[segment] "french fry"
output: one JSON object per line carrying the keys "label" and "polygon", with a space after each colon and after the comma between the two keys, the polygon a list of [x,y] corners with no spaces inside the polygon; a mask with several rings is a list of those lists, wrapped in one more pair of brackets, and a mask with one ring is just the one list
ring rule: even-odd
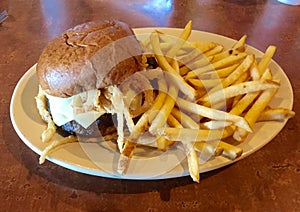
{"label": "french fry", "polygon": [[66,144],[69,143],[77,142],[78,140],[76,136],[70,135],[70,136],[63,138],[64,139],[54,141],[43,150],[40,156],[39,160],[39,164],[43,164],[44,163],[47,156],[53,151],[57,149],[57,148]]}
{"label": "french fry", "polygon": [[[185,67],[186,67],[190,70],[205,66],[209,65],[213,58],[213,56],[208,56],[210,57],[203,57],[189,63],[184,63]],[[182,69],[181,72],[183,72]],[[181,62],[180,59],[179,61]]]}
{"label": "french fry", "polygon": [[211,50],[217,46],[217,44],[212,42],[191,42],[191,45],[202,53],[206,52]]}
{"label": "french fry", "polygon": [[226,157],[232,160],[236,159],[242,155],[243,151],[243,149],[237,146],[232,145],[222,141],[219,142],[219,147],[223,149],[222,155],[225,157]]}
{"label": "french fry", "polygon": [[216,156],[214,157],[222,155],[222,153],[224,149],[218,145],[216,148],[214,145],[207,144],[209,143],[202,141],[198,141],[200,142],[195,142],[194,145],[195,150],[200,153],[204,152],[208,152],[205,154]]}
{"label": "french fry", "polygon": [[[249,93],[244,96],[236,103],[230,111],[231,114],[239,115],[243,113],[249,105],[253,103],[254,101],[258,96],[261,92],[259,91],[257,92]],[[267,69],[263,75],[262,74],[261,80],[271,80],[272,78],[269,69]]]}
{"label": "french fry", "polygon": [[250,68],[254,61],[255,60],[254,55],[248,55],[242,63],[227,77],[223,80],[222,81],[222,85],[223,87],[227,87],[232,84],[244,73]]}
{"label": "french fry", "polygon": [[[245,117],[245,118],[251,127],[253,127],[256,121],[261,113],[269,103],[277,91],[278,89],[274,88],[276,89],[268,89],[264,91],[263,92],[254,103],[253,105],[246,114]],[[245,140],[245,139],[248,134],[244,129],[238,128],[237,129],[233,135],[234,139],[241,142]]]}
{"label": "french fry", "polygon": [[174,58],[179,49],[180,49],[189,37],[191,33],[192,29],[192,21],[189,21],[186,25],[183,31],[180,36],[177,40],[176,42],[172,47],[167,53],[166,56],[169,58]]}
{"label": "french fry", "polygon": [[177,60],[172,60],[171,63],[172,68],[177,72],[179,73],[179,68],[180,68]]}
{"label": "french fry", "polygon": [[[247,81],[249,77],[250,73],[249,75],[249,72],[246,72],[242,74],[233,84],[233,85],[237,85],[241,83],[246,82],[246,81],[249,82],[249,81]],[[232,105],[235,105],[243,96],[243,94],[239,94],[241,95],[234,96],[234,98],[232,100]]]}
{"label": "french fry", "polygon": [[159,128],[163,127],[167,121],[169,115],[170,115],[173,108],[175,104],[176,99],[178,94],[178,90],[173,86],[170,86],[169,93],[163,105],[155,118],[151,123],[151,125],[148,131],[154,134],[155,134],[155,131]]}
{"label": "french fry", "polygon": [[118,170],[117,168],[118,173],[123,174],[126,172],[127,167],[129,164],[130,158],[133,154],[134,151],[137,144],[136,142],[140,135],[148,129],[148,123],[154,119],[162,106],[164,101],[167,96],[166,92],[165,91],[167,90],[166,85],[164,79],[159,79],[158,83],[160,92],[159,93],[155,99],[153,104],[150,109],[143,114],[138,121],[134,127],[128,139],[126,139],[123,149],[122,149],[120,157],[118,163]]}
{"label": "french fry", "polygon": [[238,126],[244,129],[249,132],[253,132],[252,131],[247,122],[245,119],[239,116],[233,115],[229,113],[211,108],[206,107],[195,103],[190,102],[179,97],[176,102],[178,106],[186,111],[194,113],[200,116],[209,118],[215,120],[232,121],[236,127],[237,126]]}
{"label": "french fry", "polygon": [[213,141],[218,140],[223,138],[223,130],[212,130],[198,129],[180,128],[182,129],[174,128],[159,128],[156,133],[161,136],[163,136],[169,140],[180,141],[183,143],[187,142],[206,141]]}
{"label": "french fry", "polygon": [[183,76],[187,74],[190,70],[187,66],[183,65],[179,68],[179,72],[181,76]]}
{"label": "french fry", "polygon": [[175,76],[172,79],[173,81],[178,87],[181,91],[191,99],[193,99],[195,95],[195,89],[188,85],[180,75],[178,72],[176,72],[168,62],[162,53],[159,46],[159,41],[157,33],[152,33],[150,38],[153,49],[154,52],[159,64],[163,69],[164,70]]}
{"label": "french fry", "polygon": [[216,147],[208,144],[209,143],[203,142],[197,142],[194,144],[195,150],[201,152],[206,151],[207,153],[207,155],[212,155],[217,156],[221,155],[231,160],[234,160],[241,156],[243,152],[243,149],[237,146],[235,146],[220,140],[218,143],[218,145]]}
{"label": "french fry", "polygon": [[203,98],[200,99],[200,101],[204,102],[208,101],[212,104],[216,104],[217,103],[236,96],[248,93],[260,91],[273,88],[278,88],[280,84],[274,81],[267,80],[265,81],[249,81],[241,83],[236,84],[216,91]]}
{"label": "french fry", "polygon": [[188,64],[199,59],[203,58],[203,51],[202,53],[199,49],[195,49],[195,48],[191,50],[190,49],[190,53],[189,51],[188,53],[181,56],[178,56],[177,59],[181,64],[184,64],[182,65]]}
{"label": "french fry", "polygon": [[[249,125],[253,127],[261,112],[263,111],[277,91],[279,89],[268,89],[263,92],[258,98],[255,102],[254,104],[245,115],[245,119],[248,121]],[[257,66],[259,74],[263,76],[260,78],[267,79],[271,79],[272,77],[270,72],[267,68],[270,62],[272,57],[276,51],[276,47],[272,46],[269,46],[266,51],[263,57]],[[236,132],[233,135],[234,139],[241,142],[247,137],[248,133],[243,130],[244,129],[237,128]],[[245,95],[247,96],[244,98],[249,100],[243,102],[244,106],[244,108],[250,104],[251,100],[253,100],[259,95],[259,91],[254,93]],[[239,112],[239,114],[242,110],[238,110],[236,109],[231,111],[231,113],[235,113]],[[237,104],[235,108],[240,108],[238,107],[242,104]]]}
{"label": "french fry", "polygon": [[[183,147],[185,152],[186,152],[187,156],[189,171],[190,175],[195,182],[199,182],[200,176],[199,172],[200,173],[198,161],[198,157],[195,151],[194,146],[192,143],[187,141],[186,143],[183,143]],[[170,115],[167,121],[169,125],[175,128],[177,128],[177,130],[179,130],[183,127],[182,126],[175,117],[171,114]]]}
{"label": "french fry", "polygon": [[275,46],[269,46],[266,51],[258,65],[258,69],[261,74],[266,70],[269,65],[274,54],[275,54],[276,48]]}
{"label": "french fry", "polygon": [[239,65],[239,63],[235,63],[237,64],[234,64],[224,68],[217,69],[213,71],[205,73],[201,75],[201,79],[206,79],[225,78],[229,76],[229,74],[231,74]]}
{"label": "french fry", "polygon": [[174,144],[174,141],[167,140],[167,139],[161,136],[157,136],[156,142],[157,146],[157,149],[161,151],[166,151],[168,147]]}
{"label": "french fry", "polygon": [[250,75],[248,71],[245,72],[235,81],[234,82],[232,85],[235,85],[248,81],[248,79]]}
{"label": "french fry", "polygon": [[213,56],[223,51],[224,47],[220,45],[217,45],[216,47],[204,53],[204,54],[206,57]]}
{"label": "french fry", "polygon": [[177,108],[174,107],[172,110],[171,114],[179,121],[180,121],[181,125],[184,127],[194,129],[199,129],[199,125],[189,116],[184,113]]}
{"label": "french fry", "polygon": [[198,162],[198,157],[194,148],[193,144],[189,142],[183,145],[185,151],[187,155],[188,165],[190,175],[194,182],[199,182],[200,178],[200,170]]}
{"label": "french fry", "polygon": [[241,47],[245,47],[245,45],[247,37],[248,36],[244,35],[239,39],[240,40],[236,43],[235,44],[232,48],[232,49],[241,51],[242,48],[243,50],[245,49]]}
{"label": "french fry", "polygon": [[228,121],[218,121],[213,120],[205,122],[204,122],[200,124],[200,128],[205,129],[209,129],[213,130],[220,129],[224,129],[224,128],[232,125],[232,122]]}
{"label": "french fry", "polygon": [[222,79],[222,83],[216,86],[212,89],[205,95],[201,99],[206,98],[212,93],[220,89],[225,88],[229,86],[235,82],[239,77],[249,69],[254,61],[254,55],[248,55],[244,60],[229,76],[223,80]]}
{"label": "french fry", "polygon": [[122,154],[120,156],[118,163],[117,171],[118,173],[124,175],[129,165],[130,159],[132,156],[137,144],[128,140],[127,139],[124,145],[124,149],[123,147]]}
{"label": "french fry", "polygon": [[295,112],[285,108],[270,108],[265,110],[264,110],[260,115],[257,120],[258,121],[277,121],[282,122],[287,120],[295,116]]}
{"label": "french fry", "polygon": [[261,78],[261,74],[258,69],[258,65],[256,61],[252,64],[252,67],[250,69],[250,75],[253,81],[254,80],[259,80]]}
{"label": "french fry", "polygon": [[214,63],[221,60],[226,58],[230,56],[230,55],[234,55],[239,53],[241,52],[234,49],[228,49],[230,50],[223,51],[217,54],[214,54],[214,56],[212,62]]}
{"label": "french fry", "polygon": [[238,62],[246,57],[247,57],[247,53],[241,52],[243,53],[239,53],[236,55],[230,55],[230,56],[223,59],[212,64],[209,68],[207,67],[199,68],[192,71],[187,74],[186,77],[188,79],[190,78],[194,78],[201,75],[202,74],[209,71],[210,70],[215,70],[221,68],[228,67],[226,66],[232,65]]}
{"label": "french fry", "polygon": [[196,79],[190,78],[192,79],[188,79],[188,82],[192,85],[198,88],[199,89],[201,88],[208,89],[213,87],[220,83],[221,83],[221,79],[205,79],[199,80],[201,79]]}

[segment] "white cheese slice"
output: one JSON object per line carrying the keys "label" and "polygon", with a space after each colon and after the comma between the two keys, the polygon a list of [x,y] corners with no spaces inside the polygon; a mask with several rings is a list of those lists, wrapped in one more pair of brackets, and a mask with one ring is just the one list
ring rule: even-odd
{"label": "white cheese slice", "polygon": [[74,120],[79,123],[82,127],[86,128],[92,124],[95,121],[102,115],[107,112],[104,109],[100,111],[96,111],[94,105],[96,98],[98,98],[99,92],[96,90],[93,90],[85,92],[66,98],[62,98],[53,96],[46,94],[47,98],[48,98],[50,107],[51,113],[53,120],[57,126],[61,126],[66,123]]}

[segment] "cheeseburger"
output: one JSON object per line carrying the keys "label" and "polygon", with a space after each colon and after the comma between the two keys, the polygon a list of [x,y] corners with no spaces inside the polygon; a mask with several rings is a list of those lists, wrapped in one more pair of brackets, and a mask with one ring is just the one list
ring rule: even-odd
{"label": "cheeseburger", "polygon": [[79,136],[97,137],[99,132],[103,135],[108,134],[115,130],[112,120],[112,114],[117,110],[116,107],[121,106],[113,97],[116,97],[114,86],[116,87],[129,77],[144,68],[144,64],[142,54],[142,49],[133,32],[127,24],[119,21],[100,21],[85,23],[70,29],[51,41],[44,49],[38,61],[36,69],[40,90],[45,96],[47,108],[55,125],[70,133]]}

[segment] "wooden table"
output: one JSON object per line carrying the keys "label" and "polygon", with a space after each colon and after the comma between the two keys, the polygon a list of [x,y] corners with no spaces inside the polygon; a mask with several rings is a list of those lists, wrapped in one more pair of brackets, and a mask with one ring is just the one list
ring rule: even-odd
{"label": "wooden table", "polygon": [[[300,211],[300,145],[299,141],[300,87],[299,53],[300,49],[300,7],[284,5],[274,0],[268,1],[239,1],[235,0],[217,1],[142,0],[138,1],[128,0],[111,1],[87,0],[32,0],[28,1],[2,0],[0,4],[0,11],[7,9],[9,17],[0,27],[0,107],[1,118],[0,131],[0,211],[182,211]],[[194,183],[189,177],[152,181],[135,181],[104,178],[77,173],[48,162],[43,165],[38,165],[38,156],[21,141],[14,130],[10,120],[9,105],[13,90],[21,76],[36,62],[44,46],[53,38],[66,29],[83,22],[99,19],[117,19],[127,22],[132,27],[183,27],[189,20],[193,20],[193,29],[213,32],[237,39],[244,34],[248,35],[247,43],[263,51],[271,44],[276,45],[278,49],[274,58],[285,71],[291,82],[294,90],[294,110],[297,114],[269,144],[248,157],[232,165],[210,172],[201,174],[201,183]]]}

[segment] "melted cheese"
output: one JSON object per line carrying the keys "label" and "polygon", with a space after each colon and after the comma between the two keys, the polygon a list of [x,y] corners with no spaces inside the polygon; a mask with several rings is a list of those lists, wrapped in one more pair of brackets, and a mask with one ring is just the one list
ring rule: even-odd
{"label": "melted cheese", "polygon": [[46,94],[49,102],[51,113],[53,120],[57,126],[61,126],[66,123],[74,120],[82,126],[82,127],[87,128],[102,115],[107,111],[98,106],[96,111],[95,107],[95,103],[99,95],[99,90],[93,90],[85,92],[81,93],[68,98],[61,98],[53,96]]}

